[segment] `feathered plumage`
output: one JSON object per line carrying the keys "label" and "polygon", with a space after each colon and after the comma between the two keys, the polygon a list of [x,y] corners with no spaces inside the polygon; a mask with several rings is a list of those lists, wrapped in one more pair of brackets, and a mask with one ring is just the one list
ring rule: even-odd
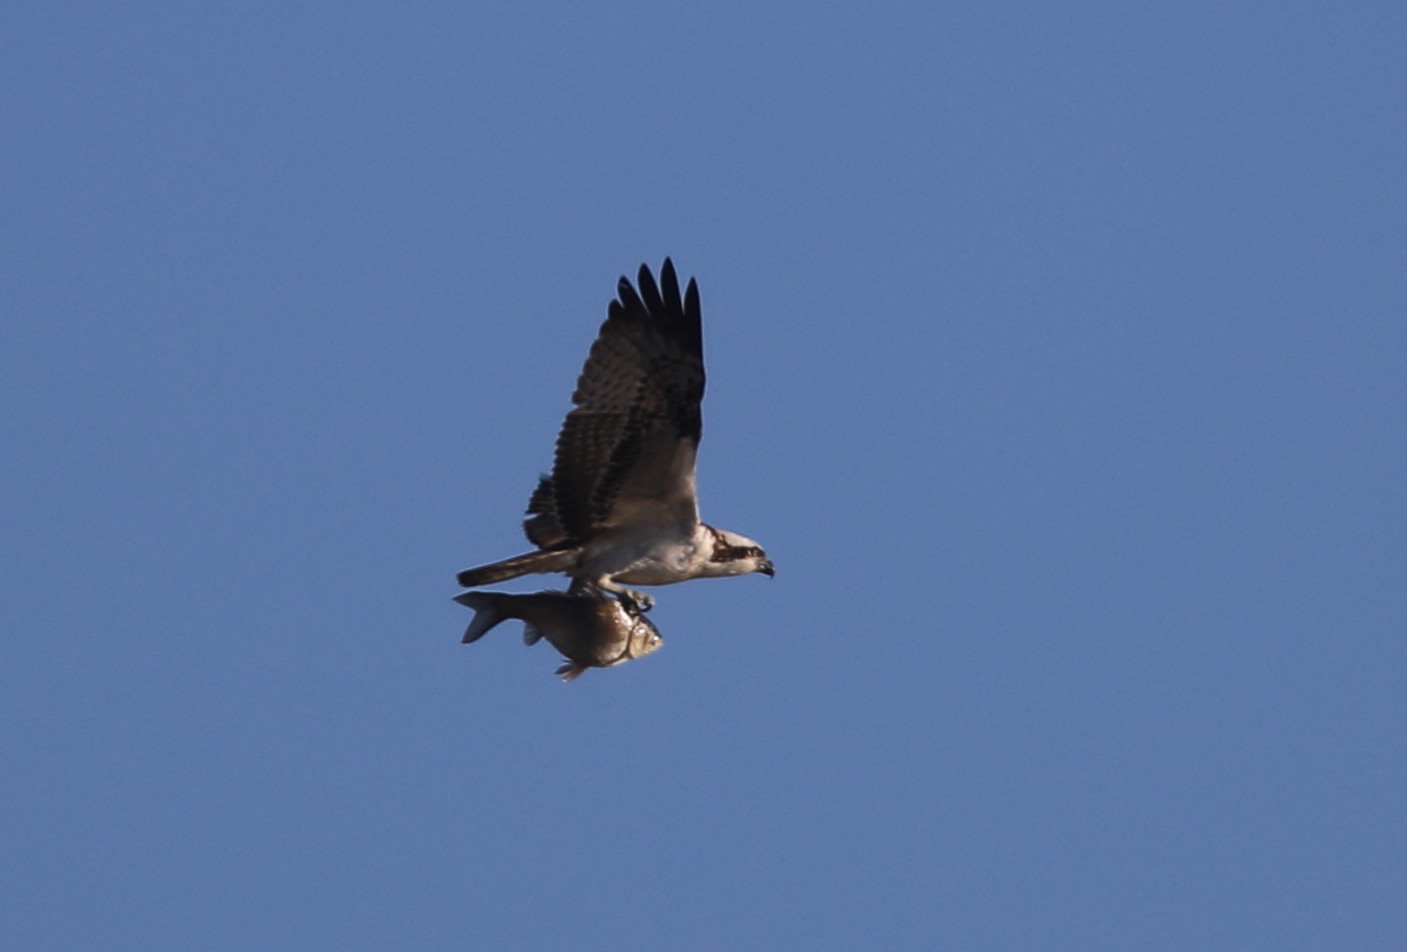
{"label": "feathered plumage", "polygon": [[658,284],[645,264],[638,271],[638,290],[623,276],[585,364],[557,440],[551,476],[542,476],[529,501],[524,531],[537,551],[459,573],[458,582],[468,589],[536,572],[563,572],[573,577],[573,591],[604,590],[647,608],[651,599],[620,584],[663,585],[694,578],[774,571],[772,564],[755,541],[699,522],[695,483],[695,461],[702,428],[701,403],[705,386],[699,292],[692,278],[682,295],[672,261],[665,259]]}

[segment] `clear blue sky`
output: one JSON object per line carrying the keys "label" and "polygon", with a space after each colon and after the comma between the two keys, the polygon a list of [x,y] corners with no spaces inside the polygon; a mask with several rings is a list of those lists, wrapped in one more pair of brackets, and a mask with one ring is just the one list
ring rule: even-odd
{"label": "clear blue sky", "polygon": [[[1402,3],[607,3],[10,4],[0,16],[0,386],[1,390],[0,947],[17,950],[407,949],[1394,950],[1407,942],[1407,14]],[[550,647],[523,648],[513,624],[466,648],[453,573],[524,549],[518,522],[618,276],[668,255],[702,287],[710,379],[700,473],[704,518],[761,540],[779,573],[656,590],[663,650],[563,686]]]}

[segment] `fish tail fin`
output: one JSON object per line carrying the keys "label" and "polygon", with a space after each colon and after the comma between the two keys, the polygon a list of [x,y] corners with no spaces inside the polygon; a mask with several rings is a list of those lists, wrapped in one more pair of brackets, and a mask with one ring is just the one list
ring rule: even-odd
{"label": "fish tail fin", "polygon": [[452,599],[476,612],[465,631],[461,644],[473,643],[509,616],[503,609],[502,603],[495,593],[485,592],[466,592],[456,596]]}
{"label": "fish tail fin", "polygon": [[564,572],[570,569],[577,555],[577,548],[535,551],[486,565],[464,570],[457,574],[458,584],[466,588],[479,587],[529,574]]}

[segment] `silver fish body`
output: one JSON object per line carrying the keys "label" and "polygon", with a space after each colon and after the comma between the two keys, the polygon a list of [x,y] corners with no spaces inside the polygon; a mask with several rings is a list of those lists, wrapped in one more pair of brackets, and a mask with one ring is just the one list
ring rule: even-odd
{"label": "silver fish body", "polygon": [[590,667],[609,667],[651,653],[662,645],[663,639],[655,625],[642,615],[630,611],[619,600],[594,593],[576,595],[550,590],[527,595],[482,591],[464,592],[453,599],[476,612],[464,634],[462,643],[471,643],[504,620],[517,619],[525,622],[524,643],[531,645],[544,638],[565,656],[566,662],[555,671],[565,681],[573,680]]}

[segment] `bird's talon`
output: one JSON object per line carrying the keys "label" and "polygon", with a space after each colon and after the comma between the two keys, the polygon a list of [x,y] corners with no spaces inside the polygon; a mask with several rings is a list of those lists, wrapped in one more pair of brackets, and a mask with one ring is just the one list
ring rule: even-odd
{"label": "bird's talon", "polygon": [[650,611],[654,603],[652,597],[638,591],[626,590],[618,593],[618,599],[629,614],[634,617],[639,617],[644,613]]}

